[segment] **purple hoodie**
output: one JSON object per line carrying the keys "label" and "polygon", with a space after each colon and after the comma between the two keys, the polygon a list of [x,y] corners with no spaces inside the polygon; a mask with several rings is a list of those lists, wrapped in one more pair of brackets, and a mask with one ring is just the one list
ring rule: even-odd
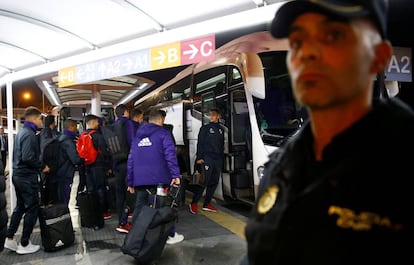
{"label": "purple hoodie", "polygon": [[171,184],[171,179],[180,177],[180,172],[177,160],[176,151],[173,139],[170,132],[161,126],[151,123],[146,123],[141,126],[133,140],[128,160],[127,177],[127,184],[134,187],[138,186],[164,184]]}

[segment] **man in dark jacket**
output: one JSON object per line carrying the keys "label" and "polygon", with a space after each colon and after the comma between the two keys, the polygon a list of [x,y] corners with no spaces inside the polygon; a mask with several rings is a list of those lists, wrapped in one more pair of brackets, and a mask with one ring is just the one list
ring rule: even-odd
{"label": "man in dark jacket", "polygon": [[6,236],[8,218],[7,209],[6,210],[7,203],[5,195],[6,184],[5,182],[4,167],[1,161],[0,162],[0,252],[3,250]]}
{"label": "man in dark jacket", "polygon": [[42,128],[39,135],[40,135],[40,141],[41,151],[42,149],[42,148],[47,139],[53,138],[57,138],[59,135],[56,124],[55,116],[51,114],[48,114],[44,119],[44,128]]}
{"label": "man in dark jacket", "polygon": [[77,125],[76,121],[68,119],[64,123],[64,129],[63,134],[60,135],[58,139],[60,143],[59,156],[59,167],[57,172],[58,192],[58,201],[66,204],[67,206],[69,203],[71,190],[76,166],[83,163],[83,159],[80,158],[76,149],[75,139],[77,132]]}
{"label": "man in dark jacket", "polygon": [[4,170],[6,167],[8,150],[8,136],[4,133],[4,129],[3,126],[0,125],[0,147],[1,159],[3,164]]}
{"label": "man in dark jacket", "polygon": [[[56,172],[51,171],[48,173],[41,173],[42,185],[43,185],[42,196],[42,203],[47,204],[56,202],[58,200],[57,189],[58,186]],[[39,135],[40,149],[42,159],[47,159],[43,157],[43,153],[47,144],[51,142],[52,139],[57,139],[59,135],[56,126],[55,116],[49,113],[44,119],[44,126],[41,130]],[[41,161],[44,163],[50,162],[53,163],[53,161]]]}
{"label": "man in dark jacket", "polygon": [[[149,195],[147,190],[154,190],[159,183],[167,187],[170,185],[179,185],[181,180],[176,154],[175,147],[171,134],[166,129],[162,127],[163,123],[163,117],[160,111],[156,109],[150,111],[148,123],[142,124],[133,141],[128,161],[127,177],[128,191],[132,193],[137,192],[137,196],[132,223],[134,224],[143,206],[147,204]],[[184,238],[183,235],[176,233],[174,228],[166,244],[173,244],[181,242]]]}
{"label": "man in dark jacket", "polygon": [[[206,193],[202,209],[206,211],[216,212],[218,210],[211,203],[212,198],[219,182],[219,179],[221,175],[224,159],[224,130],[219,122],[220,116],[220,111],[216,108],[212,108],[210,111],[210,123],[203,125],[200,129],[198,136],[196,163],[204,165],[205,173]],[[189,207],[191,213],[196,214],[198,210],[198,202],[201,198],[205,187],[197,187],[194,191],[194,195],[191,203]]]}
{"label": "man in dark jacket", "polygon": [[93,164],[86,166],[86,187],[88,191],[92,192],[96,192],[99,196],[100,206],[100,210],[102,213],[105,220],[113,217],[108,211],[108,206],[106,184],[106,180],[108,172],[111,168],[111,161],[110,154],[108,150],[104,139],[99,129],[99,123],[100,119],[97,115],[90,114],[85,117],[85,120],[88,133],[92,130],[96,130],[91,135],[95,149],[99,152],[96,160]]}
{"label": "man in dark jacket", "polygon": [[[128,212],[133,210],[131,209],[126,210],[127,186],[126,180],[127,170],[127,160],[114,162],[113,167],[113,172],[115,176],[116,186],[115,184],[116,192],[116,206],[118,214],[118,225],[116,228],[117,231],[123,233],[128,233],[131,225],[128,221]],[[129,146],[131,146],[132,141],[135,135],[136,130],[136,126],[134,121],[129,118],[130,114],[128,108],[123,104],[119,104],[115,109],[115,113],[117,117],[114,123],[117,124],[124,123],[125,134]]]}
{"label": "man in dark jacket", "polygon": [[[41,111],[34,107],[28,107],[25,111],[25,120],[22,130],[21,128],[15,137],[13,155],[13,172],[12,181],[15,188],[17,201],[16,206],[13,211],[7,232],[7,238],[4,247],[19,254],[27,254],[36,252],[40,249],[40,245],[35,245],[30,242],[30,237],[37,220],[39,207],[39,183],[38,181],[40,170],[45,173],[49,171],[48,165],[43,165],[40,159],[39,141],[36,135],[37,128],[41,126],[42,122]],[[19,244],[13,239],[18,227],[24,214],[24,221],[22,235]]]}

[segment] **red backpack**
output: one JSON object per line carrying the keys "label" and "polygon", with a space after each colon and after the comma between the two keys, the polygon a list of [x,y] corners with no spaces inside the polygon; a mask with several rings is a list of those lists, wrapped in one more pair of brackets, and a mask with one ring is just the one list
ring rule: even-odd
{"label": "red backpack", "polygon": [[92,130],[88,131],[83,131],[77,141],[76,145],[79,156],[84,159],[84,162],[86,166],[93,164],[96,160],[99,152],[98,151],[94,146],[91,134],[96,132],[96,130]]}

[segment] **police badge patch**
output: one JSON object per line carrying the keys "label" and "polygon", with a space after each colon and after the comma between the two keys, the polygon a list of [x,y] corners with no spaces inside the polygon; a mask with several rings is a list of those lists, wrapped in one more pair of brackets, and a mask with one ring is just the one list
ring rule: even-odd
{"label": "police badge patch", "polygon": [[279,190],[279,186],[275,185],[271,185],[273,186],[268,187],[266,191],[263,193],[258,202],[258,205],[257,210],[259,214],[266,214],[274,205],[277,199],[277,197]]}

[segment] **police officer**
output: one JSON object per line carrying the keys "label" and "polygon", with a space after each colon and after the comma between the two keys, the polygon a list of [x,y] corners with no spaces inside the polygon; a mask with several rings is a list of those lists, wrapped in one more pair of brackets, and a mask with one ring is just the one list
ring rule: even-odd
{"label": "police officer", "polygon": [[302,126],[298,134],[273,154],[266,165],[257,202],[246,225],[246,237],[248,245],[248,261],[250,265],[267,264],[296,264],[340,265],[351,264],[403,264],[412,259],[412,248],[406,243],[413,238],[412,195],[412,157],[405,155],[414,149],[414,113],[410,107],[397,98],[374,98],[374,83],[381,81],[380,77],[392,55],[392,47],[386,38],[387,6],[386,0],[297,0],[288,2],[279,8],[272,23],[271,32],[275,38],[287,38],[290,46],[286,59],[294,94],[299,103],[305,106],[309,115],[309,121]]}
{"label": "police officer", "polygon": [[210,118],[210,123],[203,125],[200,129],[198,136],[196,163],[204,165],[205,173],[205,187],[197,187],[194,191],[193,199],[189,207],[191,213],[196,214],[198,210],[197,203],[201,198],[205,188],[206,188],[206,193],[202,209],[205,211],[215,212],[218,210],[211,204],[211,200],[219,182],[219,178],[222,170],[224,158],[224,130],[219,122],[220,116],[220,112],[218,108],[213,108],[209,110]]}

